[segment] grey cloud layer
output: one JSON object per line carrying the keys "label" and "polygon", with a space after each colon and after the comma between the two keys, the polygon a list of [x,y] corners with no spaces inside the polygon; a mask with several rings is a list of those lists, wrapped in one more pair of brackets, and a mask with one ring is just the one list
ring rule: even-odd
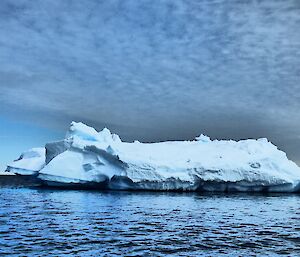
{"label": "grey cloud layer", "polygon": [[299,155],[300,144],[299,133],[300,117],[299,113],[300,101],[300,1],[225,1],[158,0],[154,1],[119,0],[109,1],[32,1],[2,0],[0,6],[0,113],[62,127],[73,119],[82,120],[100,128],[105,125],[111,127],[126,139],[156,140],[190,138],[201,132],[217,137],[238,138],[264,136],[268,137],[295,158]]}

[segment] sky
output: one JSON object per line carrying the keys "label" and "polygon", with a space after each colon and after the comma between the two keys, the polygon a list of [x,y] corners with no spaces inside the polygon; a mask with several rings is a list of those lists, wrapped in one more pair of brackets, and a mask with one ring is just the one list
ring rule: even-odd
{"label": "sky", "polygon": [[80,1],[64,0],[1,0],[0,7],[0,170],[9,161],[19,156],[20,151],[62,138],[72,120],[81,121],[100,130],[107,127],[126,141],[138,140],[146,142],[192,139],[202,133],[218,139],[240,139],[266,137],[287,153],[289,158],[300,164],[300,0],[231,0],[113,0],[109,1],[91,0]]}

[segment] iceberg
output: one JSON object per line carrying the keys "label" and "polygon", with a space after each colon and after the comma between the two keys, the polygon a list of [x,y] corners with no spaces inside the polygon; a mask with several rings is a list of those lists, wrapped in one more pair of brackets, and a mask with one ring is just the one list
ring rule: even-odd
{"label": "iceberg", "polygon": [[23,154],[21,159],[8,166],[10,170],[16,173],[16,169],[20,168],[25,175],[24,170],[29,170],[28,175],[35,175],[44,185],[51,186],[76,187],[119,190],[167,190],[190,191],[229,192],[298,192],[300,188],[300,168],[293,162],[287,158],[286,154],[266,139],[250,139],[237,141],[229,140],[212,140],[203,134],[191,141],[174,141],[154,143],[142,143],[136,140],[132,143],[122,142],[118,135],[112,133],[106,128],[99,132],[83,123],[72,122],[64,140],[45,144],[44,153],[41,147],[37,158],[37,150],[32,151],[32,156]]}
{"label": "iceberg", "polygon": [[40,170],[44,167],[45,163],[45,148],[43,147],[41,148],[33,148],[21,154],[19,158],[15,160],[11,163],[7,165],[7,167],[6,171],[14,173],[18,175],[37,175]]}

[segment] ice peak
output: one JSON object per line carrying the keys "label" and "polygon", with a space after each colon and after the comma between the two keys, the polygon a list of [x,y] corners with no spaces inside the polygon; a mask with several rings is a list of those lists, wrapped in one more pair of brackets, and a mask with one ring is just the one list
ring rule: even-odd
{"label": "ice peak", "polygon": [[93,128],[88,126],[81,122],[74,122],[74,120],[71,124],[69,129],[66,135],[66,139],[76,136],[83,140],[91,141],[108,142],[114,141],[115,142],[121,142],[121,141],[118,135],[114,134],[111,133],[109,129],[105,127],[105,128],[98,132]]}
{"label": "ice peak", "polygon": [[209,137],[205,135],[202,134],[194,139],[197,141],[206,142],[211,142],[211,141],[210,137]]}
{"label": "ice peak", "polygon": [[97,140],[99,141],[110,142],[112,141],[117,142],[121,142],[121,141],[120,137],[116,134],[112,134],[110,130],[109,129],[105,127],[103,130],[98,133]]}
{"label": "ice peak", "polygon": [[106,128],[102,128],[104,129],[98,133],[97,138],[98,141],[110,142],[112,139],[112,135],[110,131],[110,130],[105,127]]}
{"label": "ice peak", "polygon": [[73,136],[77,136],[82,139],[84,140],[93,141],[97,141],[97,136],[98,132],[93,128],[88,126],[81,122],[76,122],[72,121],[69,130],[67,131],[66,138],[66,139],[71,137]]}

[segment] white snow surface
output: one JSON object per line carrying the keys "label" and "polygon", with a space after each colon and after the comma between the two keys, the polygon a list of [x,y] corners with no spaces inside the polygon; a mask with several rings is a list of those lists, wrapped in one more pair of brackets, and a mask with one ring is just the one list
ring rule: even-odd
{"label": "white snow surface", "polygon": [[[141,143],[137,141],[130,143],[121,141],[118,135],[113,134],[106,128],[99,132],[81,123],[72,122],[71,126],[64,139],[68,146],[66,150],[58,153],[48,164],[39,171],[39,178],[50,184],[57,182],[63,184],[73,183],[77,184],[98,183],[106,184],[108,188],[117,189],[175,190],[234,191],[252,191],[291,192],[298,191],[300,179],[300,168],[287,158],[286,154],[266,139],[251,139],[238,141],[212,140],[208,136],[201,135],[192,141],[174,141],[155,143]],[[33,167],[33,158],[25,159],[22,167]],[[40,162],[35,168],[42,166]]]}
{"label": "white snow surface", "polygon": [[7,165],[7,171],[10,172],[21,175],[33,175],[37,173],[44,167],[45,163],[45,149],[46,148],[43,147],[39,148],[33,148],[21,154],[21,155],[18,159]]}

